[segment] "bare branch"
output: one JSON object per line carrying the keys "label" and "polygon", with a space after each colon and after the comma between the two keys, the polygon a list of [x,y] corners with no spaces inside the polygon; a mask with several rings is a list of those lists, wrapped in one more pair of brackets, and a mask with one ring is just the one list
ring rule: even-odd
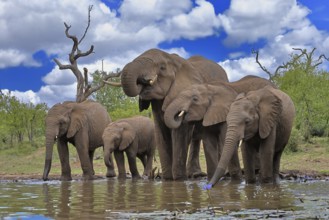
{"label": "bare branch", "polygon": [[65,29],[65,33],[66,37],[72,40],[73,42],[72,48],[69,54],[69,60],[70,64],[63,65],[59,60],[55,58],[54,61],[58,66],[60,70],[66,69],[70,69],[76,77],[77,81],[77,88],[76,101],[81,102],[85,100],[94,92],[102,88],[107,84],[111,84],[113,86],[120,86],[120,83],[111,82],[107,83],[107,80],[111,78],[120,76],[121,73],[118,71],[114,74],[107,74],[102,70],[102,77],[99,84],[93,87],[88,82],[88,69],[83,67],[83,73],[79,70],[77,62],[80,57],[85,57],[93,53],[94,49],[93,45],[90,46],[89,50],[85,52],[81,52],[79,49],[79,45],[85,38],[89,29],[91,22],[91,12],[93,7],[91,4],[88,9],[88,18],[87,27],[86,27],[83,35],[80,40],[75,36],[69,33],[71,26],[64,22]]}
{"label": "bare branch", "polygon": [[73,70],[72,69],[72,65],[65,65],[61,64],[61,63],[58,59],[54,58],[54,61],[58,66],[60,70],[69,69]]}
{"label": "bare branch", "polygon": [[74,57],[75,60],[79,59],[78,58],[87,56],[91,54],[92,53],[93,53],[94,46],[92,44],[90,48],[88,51],[87,51],[83,53],[80,52],[82,51],[78,51],[78,52]]}
{"label": "bare branch", "polygon": [[84,81],[85,79],[84,86],[87,87],[88,85],[88,70],[85,66],[85,68],[83,68],[84,72]]}
{"label": "bare branch", "polygon": [[90,20],[91,22],[90,16],[93,6],[94,5],[90,5],[88,8],[88,21],[87,26],[84,33],[82,37],[78,43],[79,44],[82,42],[85,37],[90,26]]}
{"label": "bare branch", "polygon": [[265,73],[267,73],[267,76],[268,74],[270,80],[272,80],[273,76],[271,72],[267,70],[267,68],[265,67],[260,63],[258,57],[259,59],[259,51],[253,50],[252,53],[255,54],[256,54],[256,62]]}

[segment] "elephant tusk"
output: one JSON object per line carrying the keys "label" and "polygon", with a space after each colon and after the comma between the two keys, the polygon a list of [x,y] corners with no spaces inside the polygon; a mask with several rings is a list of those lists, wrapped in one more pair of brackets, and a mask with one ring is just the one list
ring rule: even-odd
{"label": "elephant tusk", "polygon": [[152,86],[155,82],[157,79],[158,75],[157,74],[154,78],[154,79],[149,80],[149,84]]}
{"label": "elephant tusk", "polygon": [[184,111],[181,111],[178,116],[178,117],[182,117],[184,113]]}
{"label": "elephant tusk", "polygon": [[242,138],[239,142],[238,148],[239,146],[240,148],[243,142]]}

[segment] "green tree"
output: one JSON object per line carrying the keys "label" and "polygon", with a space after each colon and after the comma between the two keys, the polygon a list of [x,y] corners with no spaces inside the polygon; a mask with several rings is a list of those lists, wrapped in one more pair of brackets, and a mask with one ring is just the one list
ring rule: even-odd
{"label": "green tree", "polygon": [[12,93],[5,94],[1,92],[0,95],[0,105],[1,127],[0,126],[1,143],[12,146],[16,143],[21,143],[26,136],[28,142],[33,143],[35,136],[43,136],[44,130],[44,121],[47,109],[46,104],[39,104],[35,105],[32,103],[25,103],[21,102],[15,97],[10,94]]}
{"label": "green tree", "polygon": [[[93,93],[92,97],[97,101],[105,106],[110,115],[113,121],[122,118],[130,117],[136,115],[142,115],[146,116],[151,117],[151,110],[144,111],[139,113],[138,101],[138,97],[128,97],[123,91],[121,87],[111,86],[113,85],[108,85],[101,88]],[[103,78],[104,80],[103,71],[96,71],[92,74],[93,78],[93,82],[92,83],[98,85]],[[117,83],[120,81],[120,77],[112,78],[111,82]],[[113,74],[113,73],[109,75],[118,75],[120,74]],[[117,69],[117,73],[120,71]]]}
{"label": "green tree", "polygon": [[256,52],[256,61],[264,71],[268,74],[270,79],[283,91],[287,93],[293,100],[296,108],[296,113],[295,126],[302,134],[306,141],[309,141],[312,135],[316,134],[320,135],[329,131],[329,111],[328,113],[329,105],[329,72],[319,69],[324,60],[328,60],[328,58],[323,54],[318,57],[314,57],[315,48],[309,52],[305,49],[301,49],[295,48],[295,50],[300,52],[297,54],[292,54],[290,60],[286,63],[280,66],[272,73],[262,66],[258,60],[258,52]]}

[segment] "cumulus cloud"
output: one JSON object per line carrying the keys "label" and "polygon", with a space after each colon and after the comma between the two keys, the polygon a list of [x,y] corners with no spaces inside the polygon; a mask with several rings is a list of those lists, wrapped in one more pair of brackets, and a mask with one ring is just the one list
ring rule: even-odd
{"label": "cumulus cloud", "polygon": [[228,45],[239,45],[243,43],[253,43],[261,39],[265,39],[270,40],[277,36],[297,27],[302,27],[308,24],[310,22],[305,18],[309,12],[309,10],[301,5],[297,4],[295,0],[275,0],[271,1],[255,0],[232,0],[230,7],[228,10],[218,16],[221,21],[224,30],[228,35],[225,41]]}
{"label": "cumulus cloud", "polygon": [[[91,14],[91,25],[87,35],[80,47],[82,51],[88,50],[90,46],[94,44],[94,53],[79,60],[79,67],[88,67],[89,73],[102,68],[102,59],[104,71],[113,71],[117,68],[121,68],[145,50],[154,47],[158,48],[161,43],[184,39],[192,40],[217,35],[225,36],[224,42],[217,42],[229,48],[233,48],[240,45],[253,45],[262,40],[261,48],[254,48],[259,50],[261,63],[271,71],[288,59],[293,47],[308,48],[318,47],[317,53],[326,53],[329,49],[329,38],[328,33],[317,29],[307,17],[311,11],[295,0],[274,0],[270,1],[256,0],[232,0],[228,9],[222,13],[216,14],[214,7],[211,3],[205,0],[144,0],[142,4],[140,0],[125,0],[121,1],[120,7],[114,9],[99,0],[82,0],[60,1],[47,0],[42,1],[32,0],[28,1],[0,1],[0,68],[12,67],[21,65],[28,66],[35,66],[42,65],[32,56],[38,51],[45,51],[49,56],[54,55],[65,63],[73,42],[65,36],[63,21],[71,25],[70,33],[80,38],[87,24],[87,10],[89,5],[94,5]],[[29,91],[24,92],[14,91],[20,98],[36,102],[45,102],[49,105],[66,100],[75,100],[76,80],[72,72],[60,70],[56,67],[43,78],[44,86],[36,93]],[[228,59],[218,62],[227,70],[231,82],[249,74],[268,77],[258,66],[253,55],[239,49],[227,55]],[[194,55],[181,46],[173,48],[165,48],[168,53],[176,53],[185,58]]]}

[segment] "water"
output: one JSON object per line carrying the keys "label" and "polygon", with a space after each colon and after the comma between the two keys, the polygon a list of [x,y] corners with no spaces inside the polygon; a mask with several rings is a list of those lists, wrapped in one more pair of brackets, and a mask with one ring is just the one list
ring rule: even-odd
{"label": "water", "polygon": [[0,182],[0,219],[136,219],[256,219],[273,218],[288,219],[307,219],[312,218],[329,219],[329,181],[309,181],[305,182],[283,181],[278,185],[247,185],[243,183],[234,184],[227,181],[223,181],[210,191],[201,190],[206,181],[189,181],[181,182],[165,181],[133,180],[102,179],[93,181],[74,181],[68,182],[52,181],[48,182],[36,181]]}

